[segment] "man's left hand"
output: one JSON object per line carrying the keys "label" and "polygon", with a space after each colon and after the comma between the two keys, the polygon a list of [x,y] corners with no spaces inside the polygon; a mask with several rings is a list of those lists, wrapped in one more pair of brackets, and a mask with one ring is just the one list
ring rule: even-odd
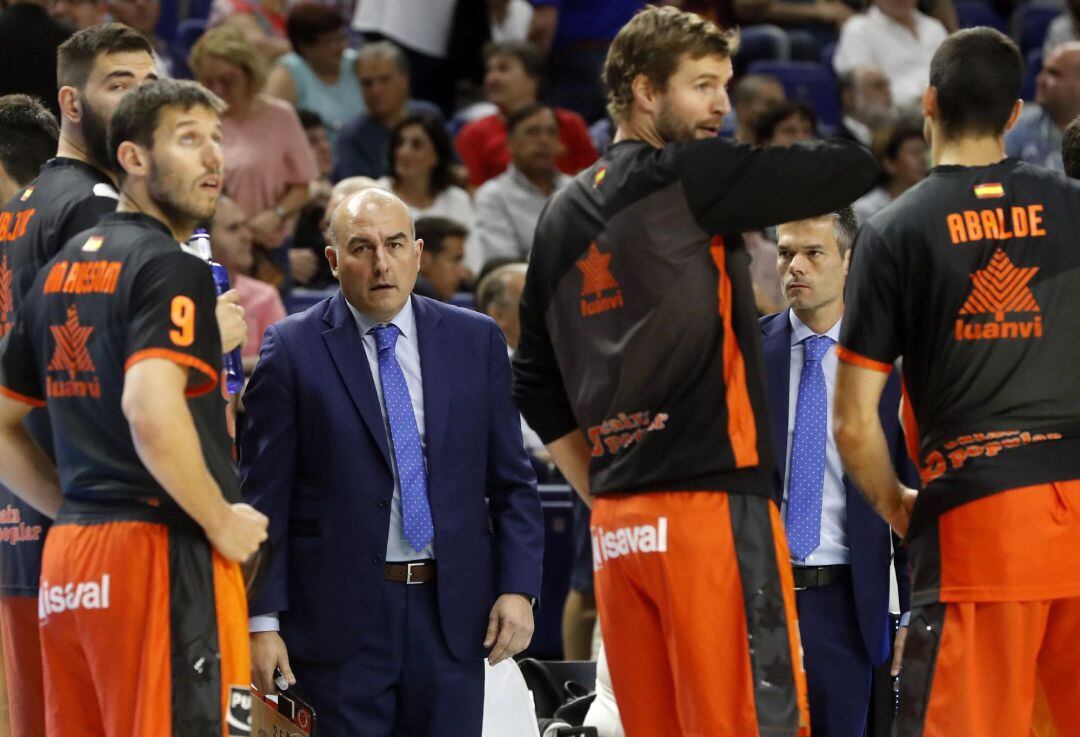
{"label": "man's left hand", "polygon": [[488,659],[492,666],[523,651],[529,645],[534,629],[533,610],[530,602],[524,595],[513,593],[500,595],[491,611],[487,633],[484,643],[484,648],[491,648]]}

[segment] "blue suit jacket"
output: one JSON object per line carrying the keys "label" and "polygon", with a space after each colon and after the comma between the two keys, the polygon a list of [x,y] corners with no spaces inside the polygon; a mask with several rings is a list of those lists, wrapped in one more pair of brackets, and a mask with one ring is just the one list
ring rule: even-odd
{"label": "blue suit jacket", "polygon": [[[391,459],[382,412],[356,321],[340,293],[272,326],[265,333],[259,362],[245,393],[246,416],[240,446],[241,483],[245,500],[269,516],[273,558],[266,580],[250,606],[253,615],[280,611],[281,634],[293,657],[316,662],[342,662],[355,654],[361,644],[357,633],[370,629],[378,612],[393,490]],[[482,658],[488,616],[496,595],[513,592],[539,597],[544,539],[543,520],[532,467],[523,448],[519,416],[510,396],[511,375],[506,345],[498,326],[488,317],[413,295],[423,382],[428,477],[438,563],[438,607],[442,628],[452,653],[462,660]]]}
{"label": "blue suit jacket", "polygon": [[[889,653],[890,643],[888,630],[889,574],[891,551],[895,546],[895,566],[899,588],[900,606],[904,612],[909,609],[910,587],[906,553],[888,526],[867,503],[858,489],[844,476],[847,506],[847,532],[857,619],[868,655],[875,664],[883,662]],[[789,310],[761,318],[767,393],[777,470],[774,476],[774,494],[778,504],[782,501],[784,472],[787,457],[791,338]],[[899,376],[894,369],[884,389],[879,408],[882,424],[898,475],[908,485],[917,485],[917,474],[907,455],[904,437],[898,417],[901,392]]]}

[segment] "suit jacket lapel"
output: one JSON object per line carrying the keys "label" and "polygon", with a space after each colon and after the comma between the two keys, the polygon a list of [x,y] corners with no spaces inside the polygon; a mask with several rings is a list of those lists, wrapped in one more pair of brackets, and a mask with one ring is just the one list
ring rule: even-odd
{"label": "suit jacket lapel", "polygon": [[776,486],[778,497],[782,497],[783,479],[787,459],[789,388],[790,377],[791,331],[788,311],[785,310],[770,322],[763,337],[763,347],[772,434],[774,441],[773,445],[776,456],[776,471],[779,477],[779,482]]}
{"label": "suit jacket lapel", "polygon": [[436,309],[424,298],[412,296],[423,384],[426,445],[429,479],[433,476],[432,467],[436,460],[441,441],[446,437],[452,376],[452,367],[450,361],[452,350],[445,332],[439,329],[442,318]]}
{"label": "suit jacket lapel", "polygon": [[333,327],[323,333],[323,338],[332,359],[353,403],[367,426],[389,468],[393,469],[386,434],[386,427],[367,357],[355,320],[340,291],[330,301],[324,320]]}

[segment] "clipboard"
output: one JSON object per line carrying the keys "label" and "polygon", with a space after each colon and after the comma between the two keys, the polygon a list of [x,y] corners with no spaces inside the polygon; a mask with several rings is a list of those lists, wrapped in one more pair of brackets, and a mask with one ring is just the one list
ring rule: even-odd
{"label": "clipboard", "polygon": [[308,704],[290,693],[280,693],[274,697],[266,696],[252,686],[251,691],[251,737],[315,737],[315,710]]}

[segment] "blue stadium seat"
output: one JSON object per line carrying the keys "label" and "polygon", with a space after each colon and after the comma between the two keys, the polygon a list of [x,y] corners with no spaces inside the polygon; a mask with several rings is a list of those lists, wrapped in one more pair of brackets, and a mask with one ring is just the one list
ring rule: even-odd
{"label": "blue stadium seat", "polygon": [[194,77],[188,66],[187,60],[191,49],[200,36],[205,32],[207,23],[204,19],[190,19],[181,22],[177,29],[177,39],[169,46],[173,60],[173,75],[178,78],[190,79]]}
{"label": "blue stadium seat", "polygon": [[1006,34],[1007,26],[1005,19],[989,4],[980,0],[956,0],[954,3],[961,28],[969,28],[979,26],[989,26]]}
{"label": "blue stadium seat", "polygon": [[748,73],[756,73],[772,75],[781,83],[788,98],[808,103],[815,109],[822,124],[827,128],[836,128],[840,120],[840,113],[837,84],[833,70],[821,64],[809,62],[791,62],[759,61],[748,66]]}
{"label": "blue stadium seat", "polygon": [[1034,48],[1027,55],[1025,69],[1025,76],[1021,91],[1021,99],[1029,101],[1034,99],[1036,90],[1036,78],[1042,68],[1043,56],[1041,48]]}
{"label": "blue stadium seat", "polygon": [[1022,53],[1026,56],[1033,50],[1042,47],[1048,27],[1053,20],[1062,12],[1060,8],[1029,4],[1024,4],[1017,8],[1014,14],[1014,29],[1016,27]]}

